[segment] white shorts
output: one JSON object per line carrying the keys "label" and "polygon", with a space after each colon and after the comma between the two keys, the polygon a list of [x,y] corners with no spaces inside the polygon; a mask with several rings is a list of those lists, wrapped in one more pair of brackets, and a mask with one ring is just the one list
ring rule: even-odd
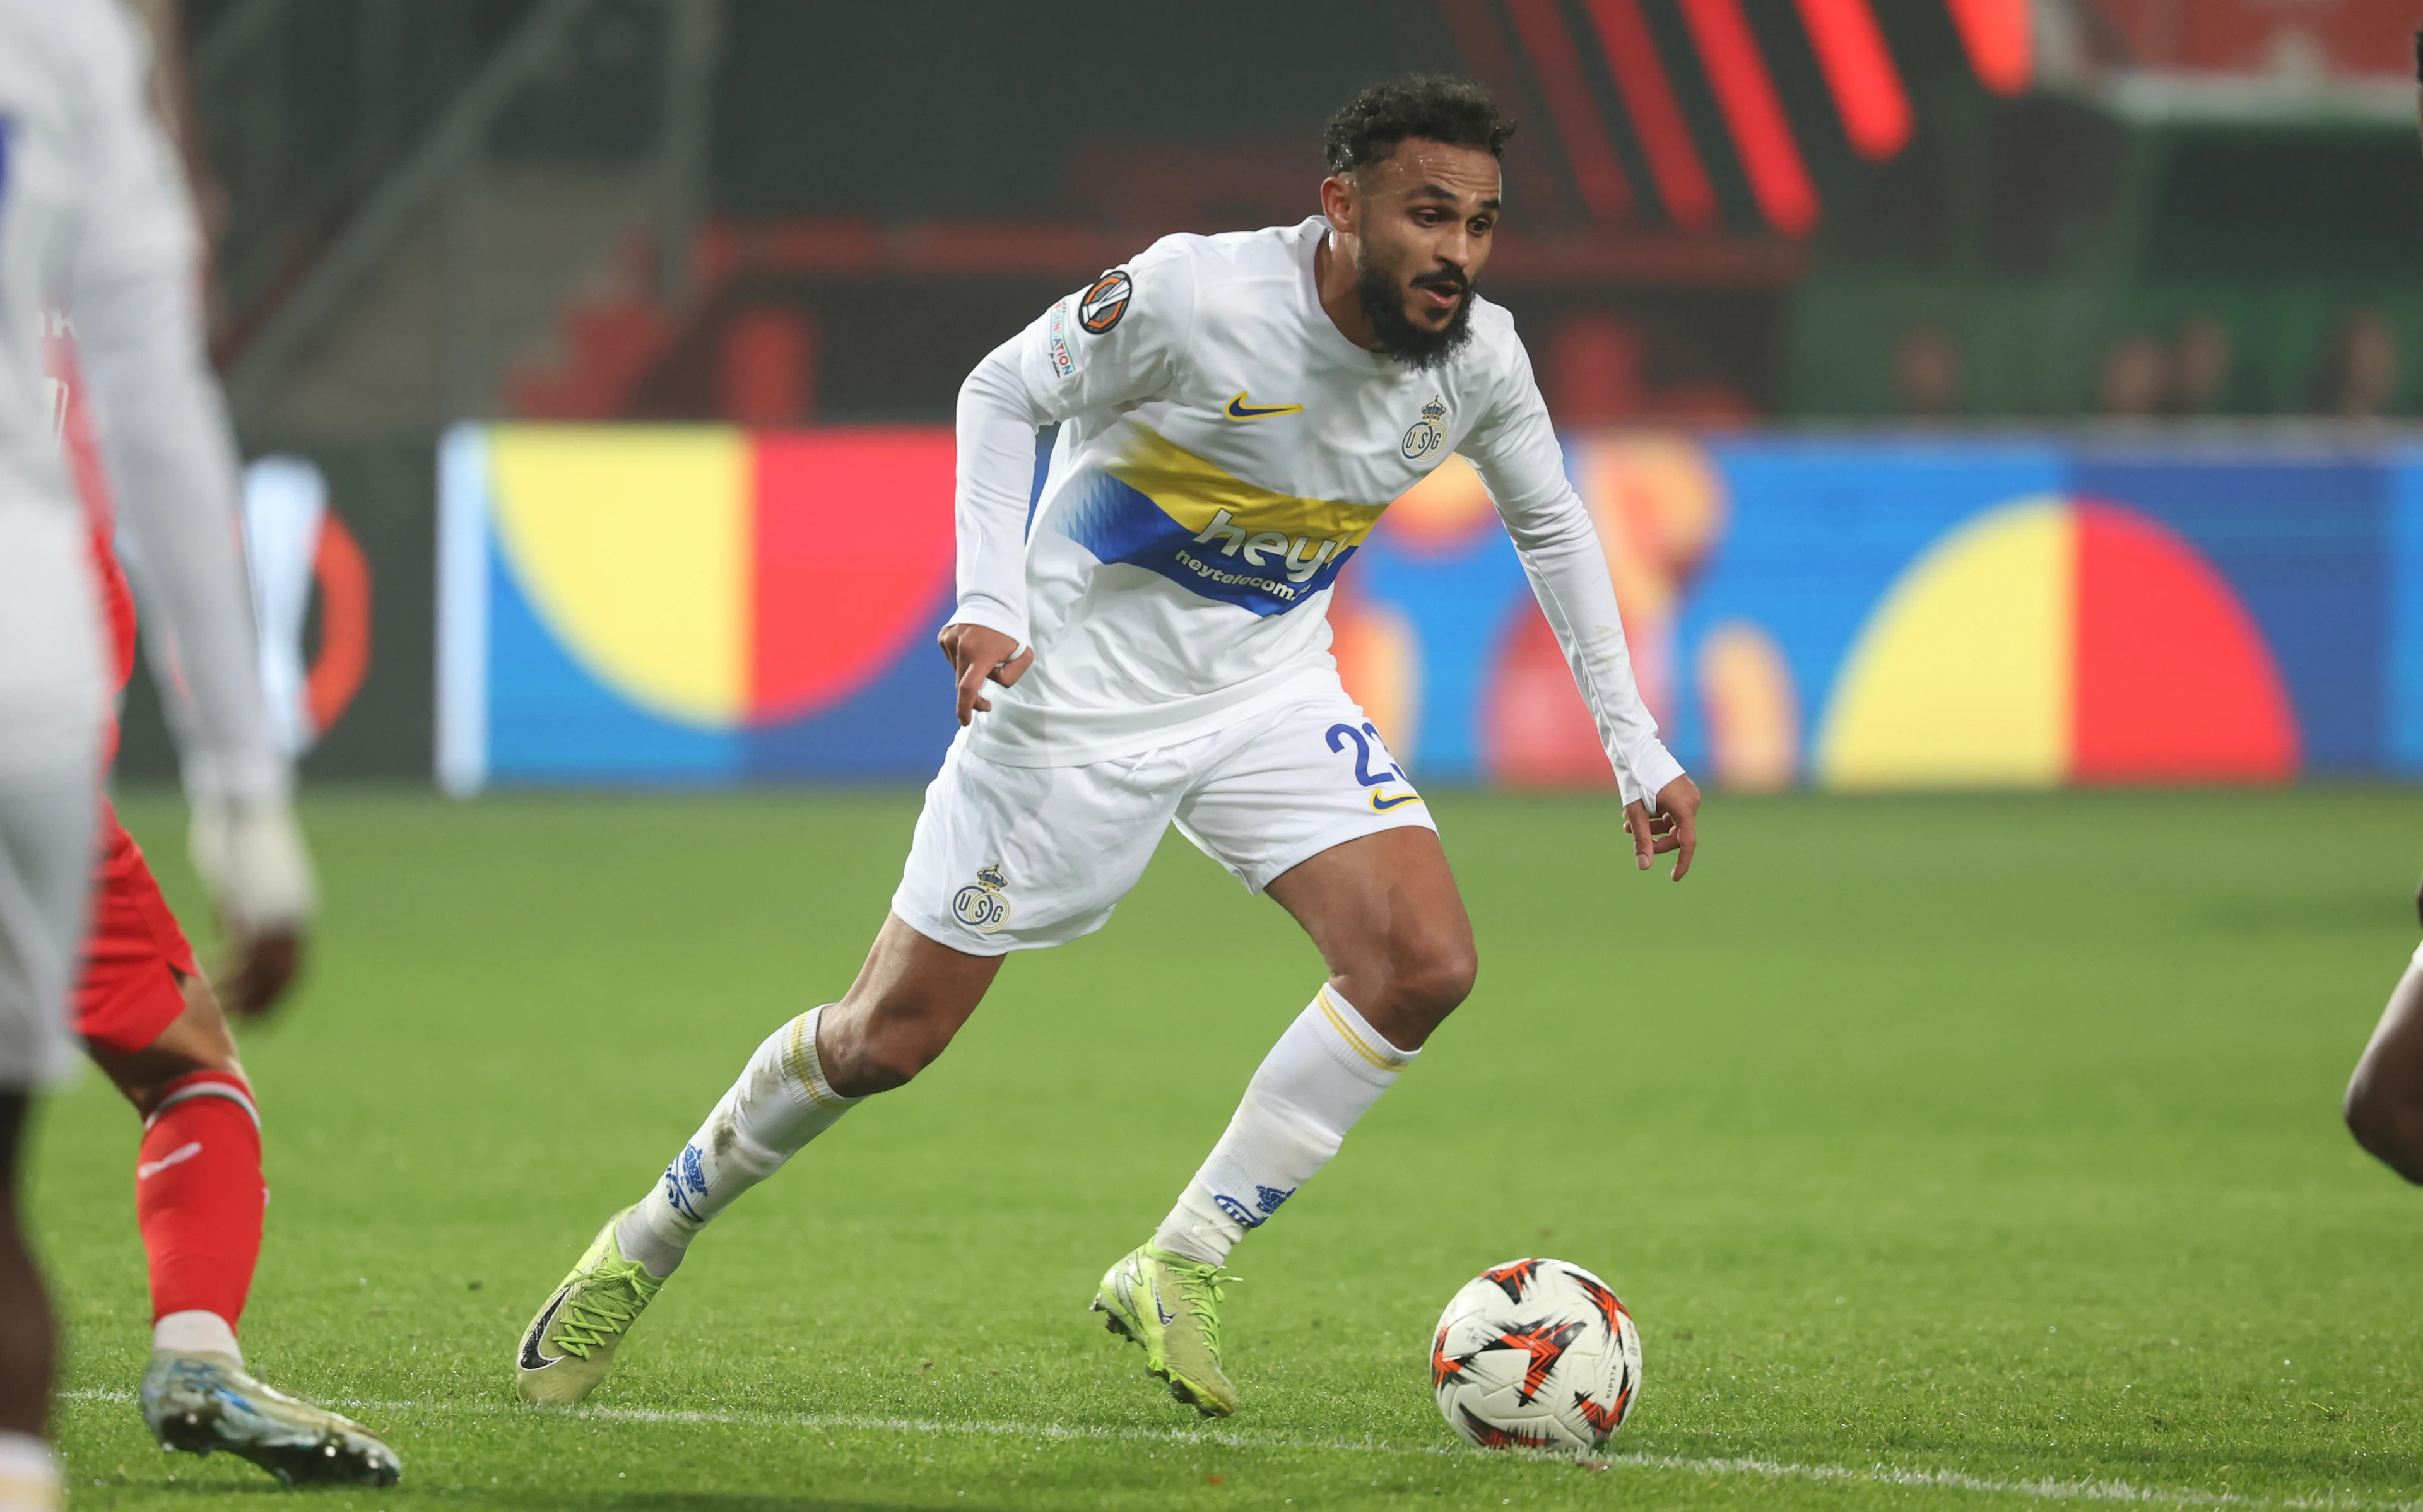
{"label": "white shorts", "polygon": [[88,527],[72,503],[0,499],[0,1092],[22,1093],[55,1078],[73,1063],[67,1001],[81,956],[98,841],[97,812],[108,695]]}
{"label": "white shorts", "polygon": [[1138,755],[1067,767],[1010,766],[970,753],[964,732],[928,788],[893,912],[922,935],[960,952],[989,955],[1062,944],[1100,929],[1140,876],[1170,823],[1255,893],[1297,863],[1345,841],[1396,827],[1436,828],[1424,804],[1360,708],[1341,690],[1244,719],[1236,727]]}
{"label": "white shorts", "polygon": [[98,761],[87,761],[51,777],[14,776],[0,780],[0,1093],[24,1093],[63,1076],[74,1063],[74,1046],[70,1032],[70,991],[81,959],[96,850],[98,812]]}

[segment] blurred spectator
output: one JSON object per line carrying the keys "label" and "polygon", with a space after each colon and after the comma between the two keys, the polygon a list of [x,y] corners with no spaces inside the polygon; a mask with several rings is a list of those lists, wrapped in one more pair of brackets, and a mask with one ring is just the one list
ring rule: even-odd
{"label": "blurred spectator", "polygon": [[2183,323],[2175,339],[2172,359],[2171,410],[2179,415],[2210,415],[2224,410],[2233,348],[2227,328],[2210,315],[2199,315]]}
{"label": "blurred spectator", "polygon": [[1652,386],[1648,380],[1649,345],[1633,324],[1608,312],[1572,314],[1557,324],[1549,349],[1544,389],[1554,417],[1560,426],[1607,425],[1630,420],[1712,424],[1736,423],[1755,417],[1756,411],[1737,390],[1722,383],[1687,382]]}
{"label": "blurred spectator", "polygon": [[1629,323],[1610,314],[1588,313],[1570,316],[1558,324],[1551,345],[1547,390],[1558,423],[1576,426],[1616,422],[1639,416],[1645,407],[1642,376],[1644,354],[1642,339]]}
{"label": "blurred spectator", "polygon": [[1958,408],[1959,359],[1957,348],[1952,337],[1939,325],[1927,323],[1906,330],[1895,344],[1893,363],[1894,380],[1903,414],[1912,417],[1940,417],[1951,415]]}
{"label": "blurred spectator", "polygon": [[2141,333],[2121,338],[2108,349],[2099,376],[2099,401],[2102,414],[2115,417],[2144,417],[2158,413],[2171,386],[2171,360],[2162,342],[2153,337]]}
{"label": "blurred spectator", "polygon": [[2397,385],[2399,359],[2395,334],[2377,310],[2367,308],[2350,312],[2338,325],[2329,345],[2313,391],[2313,408],[2320,413],[2348,418],[2378,417],[2388,413]]}
{"label": "blurred spectator", "polygon": [[815,417],[816,329],[806,312],[791,305],[759,304],[743,308],[728,317],[720,335],[717,352],[719,403],[723,419],[759,429],[804,424]]}

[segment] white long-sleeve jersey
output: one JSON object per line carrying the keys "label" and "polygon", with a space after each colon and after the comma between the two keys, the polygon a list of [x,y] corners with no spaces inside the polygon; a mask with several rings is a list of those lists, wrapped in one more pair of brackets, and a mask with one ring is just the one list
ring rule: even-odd
{"label": "white long-sleeve jersey", "polygon": [[[1388,506],[1455,451],[1470,459],[1487,485],[1600,732],[1624,796],[1651,800],[1681,771],[1637,691],[1607,561],[1590,515],[1564,471],[1562,453],[1510,316],[1476,295],[1468,344],[1427,372],[1350,343],[1320,305],[1314,267],[1326,223],[1317,217],[1296,226],[1213,236],[1172,235],[1060,303],[981,362],[960,390],[958,421],[958,601],[953,622],[987,625],[1034,646],[1035,663],[1014,687],[989,687],[971,747],[994,761],[1020,765],[1082,764],[1185,740],[1336,680],[1326,611],[1338,574]],[[1061,424],[1030,527],[1036,432]]]}
{"label": "white long-sleeve jersey", "polygon": [[[40,575],[8,574],[8,624],[76,626],[40,650],[0,639],[0,684],[12,677],[85,680],[93,593],[82,512],[56,442],[61,396],[45,370],[53,311],[72,322],[88,409],[147,610],[175,656],[166,701],[178,726],[188,787],[197,796],[240,803],[284,795],[288,765],[267,738],[237,530],[238,464],[223,406],[204,356],[198,281],[198,234],[171,149],[146,101],[147,45],[118,0],[0,0],[0,512],[50,564]],[[37,738],[31,731],[0,729],[0,756]],[[71,562],[53,562],[62,533],[75,546]],[[89,658],[94,687],[103,687],[98,651]]]}

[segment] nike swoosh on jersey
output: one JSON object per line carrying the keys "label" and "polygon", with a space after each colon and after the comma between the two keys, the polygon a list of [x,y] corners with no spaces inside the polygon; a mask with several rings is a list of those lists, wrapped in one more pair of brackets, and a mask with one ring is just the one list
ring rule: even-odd
{"label": "nike swoosh on jersey", "polygon": [[566,1286],[559,1291],[530,1329],[523,1342],[520,1360],[521,1368],[533,1371],[546,1368],[563,1357],[547,1357],[539,1352],[539,1347],[548,1326],[568,1294],[570,1287]]}
{"label": "nike swoosh on jersey", "polygon": [[1247,391],[1241,391],[1228,402],[1226,412],[1228,417],[1240,421],[1301,413],[1304,407],[1301,403],[1274,405],[1252,405],[1247,402],[1249,396]]}
{"label": "nike swoosh on jersey", "polygon": [[1405,804],[1422,801],[1417,794],[1410,793],[1394,796],[1385,797],[1377,791],[1371,795],[1370,805],[1374,811],[1386,812]]}

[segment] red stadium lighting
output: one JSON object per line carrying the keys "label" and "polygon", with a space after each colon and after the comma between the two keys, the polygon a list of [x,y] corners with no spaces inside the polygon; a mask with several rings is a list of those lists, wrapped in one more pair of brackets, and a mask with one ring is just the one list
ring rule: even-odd
{"label": "red stadium lighting", "polygon": [[1681,9],[1697,46],[1763,214],[1773,227],[1790,236],[1804,236],[1814,225],[1820,209],[1817,197],[1738,0],[1682,0]]}
{"label": "red stadium lighting", "polygon": [[1520,45],[1529,58],[1583,202],[1592,220],[1602,224],[1628,219],[1634,207],[1631,186],[1614,152],[1612,143],[1583,74],[1576,50],[1554,0],[1507,0]]}
{"label": "red stadium lighting", "polygon": [[2019,94],[2030,85],[2033,72],[2032,43],[2029,0],[1946,0],[1976,76],[1989,90],[2005,95]]}
{"label": "red stadium lighting", "polygon": [[1711,229],[1718,222],[1718,203],[1638,0],[1587,0],[1610,72],[1619,87],[1670,216],[1681,228],[1694,231]]}
{"label": "red stadium lighting", "polygon": [[1853,149],[1865,158],[1881,161],[1894,157],[1911,139],[1913,121],[1910,104],[1868,0],[1798,0],[1799,10]]}

